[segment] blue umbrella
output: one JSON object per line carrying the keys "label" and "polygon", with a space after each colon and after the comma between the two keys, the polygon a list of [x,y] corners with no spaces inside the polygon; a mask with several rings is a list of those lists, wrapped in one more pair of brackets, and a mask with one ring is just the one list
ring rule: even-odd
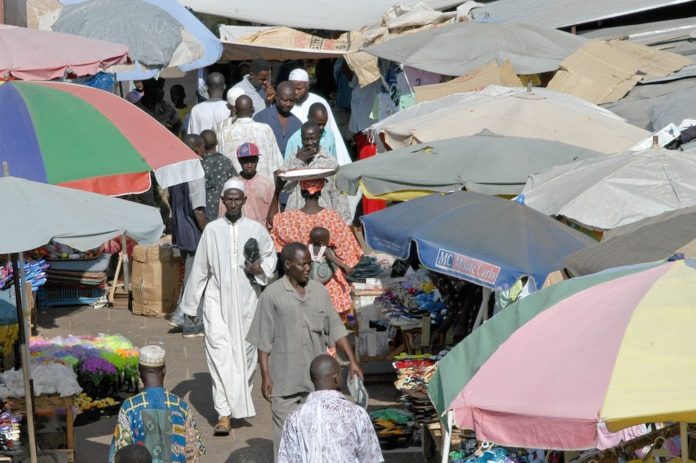
{"label": "blue umbrella", "polygon": [[469,281],[494,290],[501,290],[511,287],[522,275],[533,278],[532,286],[541,285],[549,273],[561,268],[564,257],[591,245],[595,242],[585,235],[551,218],[517,202],[471,192],[456,192],[445,195],[432,195],[402,203],[363,217],[367,244],[373,248],[406,259],[414,245],[422,264],[431,270]]}

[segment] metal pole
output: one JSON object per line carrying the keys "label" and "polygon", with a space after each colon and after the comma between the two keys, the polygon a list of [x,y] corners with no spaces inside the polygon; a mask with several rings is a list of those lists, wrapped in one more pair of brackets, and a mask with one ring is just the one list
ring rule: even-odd
{"label": "metal pole", "polygon": [[129,259],[127,249],[127,242],[125,233],[121,237],[121,250],[123,258],[123,267],[124,285],[124,289],[128,294],[130,291],[130,278]]}
{"label": "metal pole", "polygon": [[442,463],[448,463],[449,459],[450,445],[451,447],[452,430],[454,422],[454,414],[453,410],[448,410],[447,416],[446,428],[443,433]]}
{"label": "metal pole", "polygon": [[14,252],[11,256],[16,297],[18,320],[20,349],[21,355],[25,394],[26,411],[30,457],[31,463],[37,463],[37,453],[34,418],[33,390],[30,373],[30,355],[28,345],[29,336],[25,313],[26,309],[23,286],[24,276],[24,266],[23,255]]}
{"label": "metal pole", "polygon": [[680,422],[680,435],[681,457],[681,463],[688,463],[689,456],[688,437],[688,424],[685,422]]}

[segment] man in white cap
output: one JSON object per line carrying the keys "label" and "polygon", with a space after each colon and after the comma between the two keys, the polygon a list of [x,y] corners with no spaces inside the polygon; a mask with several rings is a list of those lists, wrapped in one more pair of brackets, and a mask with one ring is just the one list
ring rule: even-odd
{"label": "man in white cap", "polygon": [[186,315],[195,317],[199,303],[203,299],[202,315],[204,324],[206,357],[213,384],[212,391],[214,406],[219,418],[214,430],[215,435],[229,435],[231,428],[230,417],[239,419],[255,416],[255,411],[251,396],[251,382],[257,361],[257,350],[244,340],[254,317],[259,294],[272,278],[277,259],[272,238],[262,225],[243,216],[242,211],[246,200],[244,183],[236,177],[227,181],[223,187],[222,201],[226,209],[225,217],[215,220],[207,225],[201,238],[185,290],[181,306]]}
{"label": "man in white cap", "polygon": [[142,445],[147,448],[155,461],[162,462],[198,462],[206,452],[192,412],[185,401],[164,389],[163,382],[166,371],[165,366],[165,350],[157,345],[148,345],[140,349],[138,368],[144,387],[144,391],[124,401],[119,412],[117,424],[114,431],[108,461],[113,463],[118,450],[132,444]]}
{"label": "man in white cap", "polygon": [[303,69],[299,68],[293,70],[290,74],[289,81],[294,85],[296,98],[295,104],[291,111],[296,116],[304,123],[309,120],[309,111],[311,106],[315,103],[320,103],[327,109],[328,115],[328,122],[326,129],[332,134],[336,144],[336,157],[339,165],[345,165],[352,162],[343,138],[330,108],[329,104],[324,98],[309,91],[309,78],[308,73]]}

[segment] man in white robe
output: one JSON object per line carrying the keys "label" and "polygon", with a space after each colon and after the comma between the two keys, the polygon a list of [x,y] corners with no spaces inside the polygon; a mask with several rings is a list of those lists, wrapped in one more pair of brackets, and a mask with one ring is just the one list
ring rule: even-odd
{"label": "man in white robe", "polygon": [[[237,177],[227,181],[223,187],[222,200],[227,212],[225,216],[208,224],[201,237],[181,305],[186,315],[195,317],[199,302],[203,297],[203,316],[206,357],[213,384],[212,390],[214,406],[219,418],[214,430],[216,435],[228,435],[231,430],[231,418],[244,418],[254,416],[255,411],[251,396],[251,381],[257,362],[257,350],[245,340],[253,319],[261,288],[268,284],[273,275],[277,260],[273,240],[265,228],[257,222],[242,216],[242,209],[246,200],[243,183]],[[245,246],[252,238],[257,241],[259,257],[250,263],[245,256]]]}
{"label": "man in white robe", "polygon": [[343,138],[334,117],[329,104],[324,98],[308,91],[308,85],[309,78],[306,71],[298,68],[294,70],[290,73],[289,80],[295,87],[296,95],[296,101],[294,106],[291,111],[303,123],[308,122],[308,115],[310,106],[315,103],[322,103],[327,110],[328,114],[328,122],[326,130],[331,132],[335,141],[336,147],[336,158],[340,166],[348,164],[352,162]]}

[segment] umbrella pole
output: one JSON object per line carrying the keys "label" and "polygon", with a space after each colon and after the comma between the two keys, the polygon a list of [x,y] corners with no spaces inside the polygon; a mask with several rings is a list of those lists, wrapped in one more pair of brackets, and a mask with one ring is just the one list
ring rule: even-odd
{"label": "umbrella pole", "polygon": [[123,274],[124,280],[124,289],[128,294],[130,291],[130,278],[129,259],[127,249],[127,243],[126,236],[124,233],[121,237],[121,246]]}
{"label": "umbrella pole", "polygon": [[689,459],[688,438],[688,424],[685,422],[680,422],[680,435],[681,457],[681,463],[687,463]]}
{"label": "umbrella pole", "polygon": [[24,274],[23,263],[23,259],[16,253],[12,253],[11,258],[16,298],[16,302],[18,321],[20,349],[24,383],[27,423],[29,443],[30,461],[33,463],[37,463],[37,452],[34,420],[33,391],[30,374],[30,355],[28,345],[28,332],[24,309],[23,299],[24,299],[22,282]]}
{"label": "umbrella pole", "polygon": [[483,322],[487,320],[488,303],[491,296],[492,289],[485,287],[483,287],[482,294],[482,301],[476,318],[474,324],[472,331],[480,326]]}
{"label": "umbrella pole", "polygon": [[[448,410],[447,414],[447,418],[446,427],[442,434],[443,438],[442,459],[442,463],[448,463],[449,459],[449,455],[451,443],[452,431],[453,426],[454,422],[454,414],[453,410]],[[424,428],[424,432],[427,432],[427,428]]]}

